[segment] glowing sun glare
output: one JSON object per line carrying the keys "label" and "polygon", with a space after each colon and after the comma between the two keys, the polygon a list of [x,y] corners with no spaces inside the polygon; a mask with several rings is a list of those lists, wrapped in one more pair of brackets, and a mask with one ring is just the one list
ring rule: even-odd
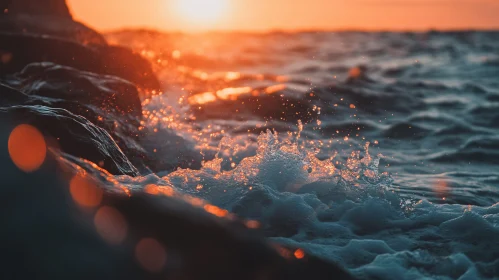
{"label": "glowing sun glare", "polygon": [[228,0],[176,0],[175,4],[177,12],[184,18],[189,21],[199,23],[212,23],[216,21],[222,17],[228,8]]}

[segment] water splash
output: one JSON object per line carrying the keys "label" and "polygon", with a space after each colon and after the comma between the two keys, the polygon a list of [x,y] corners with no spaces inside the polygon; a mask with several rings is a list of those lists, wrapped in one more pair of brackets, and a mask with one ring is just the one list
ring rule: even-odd
{"label": "water splash", "polygon": [[[171,173],[153,174],[139,178],[120,177],[119,182],[130,190],[143,191],[146,185],[158,195],[178,194],[203,209],[227,217],[229,213],[252,220],[275,242],[300,247],[305,251],[341,263],[360,278],[405,279],[425,278],[458,279],[492,278],[499,274],[496,256],[499,252],[497,212],[497,175],[492,171],[497,162],[495,139],[497,114],[492,103],[498,101],[495,57],[497,34],[475,32],[451,33],[315,33],[279,34],[155,35],[122,32],[110,34],[109,38],[127,44],[150,59],[167,88],[168,95],[153,97],[145,106],[147,120],[142,124],[147,129],[157,129],[156,135],[170,130],[182,137],[189,149],[201,154],[204,161],[201,169],[183,168]],[[177,153],[177,147],[161,153],[161,146],[172,146],[157,135],[153,144],[161,158],[173,158],[186,153]],[[365,139],[378,139],[372,142],[386,157],[372,153],[372,145]],[[477,54],[493,59],[486,61],[472,59]]]}

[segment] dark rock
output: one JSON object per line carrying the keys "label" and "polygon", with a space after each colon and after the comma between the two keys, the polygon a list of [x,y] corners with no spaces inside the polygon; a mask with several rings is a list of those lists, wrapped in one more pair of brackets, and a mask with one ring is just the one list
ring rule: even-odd
{"label": "dark rock", "polygon": [[84,45],[107,45],[105,38],[97,32],[79,22],[74,21],[69,17],[56,17],[48,15],[16,14],[10,14],[0,16],[0,31],[5,33],[20,34],[45,35],[71,41],[77,42]]}
{"label": "dark rock", "polygon": [[107,279],[140,279],[143,275],[129,252],[126,256],[123,250],[107,244],[100,238],[92,227],[90,219],[83,219],[78,207],[72,202],[67,186],[55,172],[60,172],[56,167],[56,163],[52,160],[46,161],[40,172],[27,174],[16,168],[10,160],[6,150],[8,133],[3,118],[0,127],[0,157],[2,184],[0,191],[0,211],[10,214],[1,216],[0,220],[6,230],[0,231],[1,245],[0,259],[3,268],[0,272],[0,279]]}
{"label": "dark rock", "polygon": [[[0,157],[2,181],[0,211],[9,214],[1,216],[4,230],[0,231],[2,250],[0,257],[3,267],[0,273],[0,279],[217,279],[288,279],[354,279],[336,265],[307,254],[300,260],[293,257],[294,248],[283,249],[291,254],[285,258],[269,245],[258,231],[246,229],[240,222],[216,217],[176,197],[163,197],[143,193],[139,191],[131,193],[130,197],[118,193],[96,183],[104,192],[101,204],[94,208],[80,208],[72,199],[67,181],[75,174],[62,172],[53,158],[49,158],[38,172],[27,174],[17,169],[9,159],[5,149],[0,149]],[[125,223],[125,240],[117,244],[107,243],[96,230],[95,217],[97,210],[102,206],[113,209],[122,216]],[[166,261],[156,273],[148,273],[137,260],[137,244],[144,238],[152,238],[166,251]],[[0,145],[6,146],[8,132],[1,126],[0,131]]]}
{"label": "dark rock", "polygon": [[[53,137],[55,143],[64,151],[72,155],[89,160],[99,165],[108,171],[113,174],[124,174],[132,176],[138,175],[138,171],[127,158],[109,134],[103,129],[95,125],[83,117],[72,113],[66,110],[58,108],[54,108],[38,105],[17,105],[13,106],[0,108],[0,115],[2,120],[9,120],[19,124],[24,123],[33,125],[49,136]],[[7,93],[12,95],[12,91],[6,90],[2,86],[0,94]],[[20,99],[33,100],[21,95]]]}
{"label": "dark rock", "polygon": [[38,105],[66,109],[74,114],[81,115],[94,124],[105,129],[112,137],[116,143],[132,161],[139,166],[145,153],[136,142],[139,137],[138,128],[142,113],[142,108],[136,87],[127,81],[113,76],[100,75],[46,62],[47,63],[33,63],[28,65],[19,73],[4,79],[4,83],[20,91],[16,93],[15,91],[6,89],[10,94],[3,94],[4,99],[0,102],[0,106],[25,105]]}
{"label": "dark rock", "polygon": [[71,14],[65,0],[0,0],[0,31],[4,32],[21,34],[23,33],[44,35],[48,35],[74,41],[85,44],[107,45],[106,40],[97,32],[81,23],[73,21]]}
{"label": "dark rock", "polygon": [[2,60],[0,67],[0,74],[7,74],[17,72],[21,70],[28,64],[34,62],[42,62],[47,61],[73,67],[81,70],[102,73],[103,66],[101,58],[97,52],[88,47],[73,41],[47,36],[28,34],[0,33],[0,50],[7,59]]}
{"label": "dark rock", "polygon": [[156,237],[169,251],[177,264],[167,264],[164,273],[165,277],[189,279],[353,279],[350,275],[334,264],[309,255],[305,259],[297,260],[293,255],[296,248],[282,248],[291,254],[286,259],[282,256],[265,241],[262,233],[244,228],[239,222],[233,222],[210,215],[176,199],[142,194],[138,194],[128,198],[121,197],[114,199],[113,204],[126,218],[132,230],[136,230],[135,235],[144,235]]}
{"label": "dark rock", "polygon": [[50,62],[100,74],[114,75],[119,76],[145,88],[156,89],[160,88],[159,82],[155,76],[149,63],[145,59],[125,48],[102,46],[92,48],[73,41],[54,37],[28,34],[20,34],[0,33],[0,56],[6,58],[0,60],[0,75],[10,74],[21,71],[26,65],[35,62]]}
{"label": "dark rock", "polygon": [[134,83],[142,87],[150,89],[157,90],[161,88],[152,68],[150,62],[145,59],[140,55],[132,52],[130,49],[120,46],[103,46],[98,48],[99,53],[101,54],[103,66],[105,69],[105,73],[121,77]]}
{"label": "dark rock", "polygon": [[6,10],[5,14],[19,14],[42,15],[47,15],[55,17],[67,18],[71,19],[71,15],[65,0],[0,0],[0,8],[2,8],[2,11]]}
{"label": "dark rock", "polygon": [[[35,1],[24,0],[0,1],[0,7],[7,9],[7,13],[0,13],[0,81],[8,86],[0,85],[1,96],[0,106],[42,106],[65,109],[75,115],[83,116],[86,121],[106,130],[132,163],[146,173],[150,168],[163,171],[179,167],[174,163],[164,163],[151,160],[146,151],[138,142],[145,131],[140,133],[138,129],[142,115],[142,109],[138,86],[147,90],[160,88],[160,84],[154,74],[150,62],[126,48],[117,46],[109,46],[101,35],[80,23],[73,21],[64,1],[39,0]],[[178,160],[184,162],[187,166],[192,166],[192,160]],[[80,154],[64,150],[75,157]],[[83,156],[83,158],[99,163],[91,158]],[[155,146],[149,152],[156,152]],[[177,136],[174,141],[180,142]]]}
{"label": "dark rock", "polygon": [[[114,114],[126,118],[130,116],[139,119],[142,117],[142,110],[141,103],[137,89],[134,85],[127,81],[114,76],[99,75],[94,73],[82,71],[69,67],[46,62],[44,63],[33,63],[26,66],[21,72],[4,81],[15,87],[27,95],[34,95],[58,99],[62,99],[80,106],[93,106],[100,109],[107,114]],[[75,112],[84,116],[94,122],[98,121],[94,116],[85,113],[87,108],[75,108]]]}
{"label": "dark rock", "polygon": [[160,88],[159,83],[152,70],[150,63],[139,55],[126,48],[108,45],[104,37],[94,30],[81,23],[74,21],[64,0],[0,0],[0,75],[20,71],[26,64],[34,62],[43,62],[47,61],[101,74],[108,74],[121,77],[137,84],[142,87],[156,90]]}
{"label": "dark rock", "polygon": [[[164,171],[173,170],[179,167],[186,168],[193,168],[200,167],[201,157],[186,140],[170,131],[162,130],[163,139],[159,144],[156,137],[148,137],[157,134],[151,129],[138,130],[142,115],[142,110],[136,87],[132,84],[118,77],[100,75],[50,63],[34,63],[28,65],[22,72],[0,79],[0,92],[0,107],[23,105],[34,106],[38,105],[53,108],[61,108],[83,117],[88,121],[106,130],[134,166],[138,168],[140,172],[147,173],[151,170],[158,171]],[[73,156],[80,155],[64,150]],[[170,155],[166,157],[156,156],[160,154]],[[91,160],[90,158],[83,156],[83,158]],[[96,141],[94,145],[100,145]]]}

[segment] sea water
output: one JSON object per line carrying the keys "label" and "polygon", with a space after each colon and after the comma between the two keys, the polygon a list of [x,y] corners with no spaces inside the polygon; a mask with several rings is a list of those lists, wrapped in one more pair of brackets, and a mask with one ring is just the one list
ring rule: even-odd
{"label": "sea water", "polygon": [[129,46],[152,62],[163,87],[162,91],[143,94],[143,118],[140,129],[148,133],[140,144],[152,152],[149,156],[172,164],[189,161],[185,168],[152,172],[139,177],[112,176],[95,166],[80,162],[111,188],[117,184],[133,192],[146,191],[160,195],[175,195],[197,206],[208,205],[207,211],[223,218],[235,216],[251,221],[251,227],[259,227],[271,242],[301,247],[305,252],[339,263],[360,279],[499,279],[499,52],[499,32],[366,33],[362,32],[243,33],[170,34],[153,31],[129,31],[107,33],[109,42]]}

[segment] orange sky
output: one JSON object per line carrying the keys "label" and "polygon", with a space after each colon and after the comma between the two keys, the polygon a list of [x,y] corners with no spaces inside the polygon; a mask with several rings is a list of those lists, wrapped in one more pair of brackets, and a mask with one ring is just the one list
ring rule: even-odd
{"label": "orange sky", "polygon": [[228,0],[227,12],[215,22],[199,24],[193,22],[173,9],[175,0],[67,0],[75,18],[101,30],[106,30],[127,27],[147,27],[165,30],[173,30],[192,31],[208,29],[221,30],[257,30],[284,29],[288,30],[303,29],[338,29],[345,28],[364,29],[417,30],[433,28],[442,29],[464,29],[468,28],[489,29],[499,29],[499,0]]}

